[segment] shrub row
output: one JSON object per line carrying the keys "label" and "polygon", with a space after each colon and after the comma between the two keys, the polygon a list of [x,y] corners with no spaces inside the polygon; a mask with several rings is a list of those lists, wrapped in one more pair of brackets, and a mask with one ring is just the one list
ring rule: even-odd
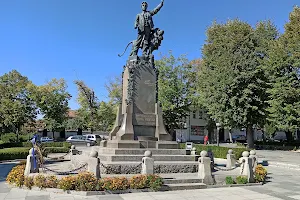
{"label": "shrub row", "polygon": [[[237,148],[220,147],[216,146],[210,146],[198,144],[194,144],[193,147],[196,147],[197,154],[199,155],[201,151],[205,150],[206,151],[211,150],[216,158],[221,158],[226,159],[227,155],[229,149],[233,149],[233,153],[235,154],[236,159],[240,158],[241,157],[243,152],[247,150],[246,148],[241,148],[243,147]],[[180,148],[185,149],[185,144],[180,144]]]}
{"label": "shrub row", "polygon": [[[20,142],[18,143],[6,143],[0,144],[0,149],[6,148],[19,147],[30,147],[28,148],[32,147],[32,143],[30,142]],[[41,146],[42,147],[61,147],[70,148],[71,144],[67,142],[50,142],[46,143],[42,143]]]}
{"label": "shrub row", "polygon": [[24,177],[24,165],[21,165],[14,167],[8,175],[6,181],[10,184],[20,187],[24,186],[30,189],[34,186],[41,188],[57,188],[65,190],[90,191],[102,191],[107,190],[114,191],[118,190],[135,189],[141,189],[150,188],[154,190],[159,190],[163,184],[162,178],[156,175],[142,175],[134,176],[128,179],[124,177],[118,177],[98,179],[92,174],[88,172],[83,172],[77,175],[73,176],[66,176],[59,180],[54,176],[50,176],[38,175],[34,177]]}
{"label": "shrub row", "polygon": [[[19,147],[17,148],[12,148],[0,149],[0,161],[3,160],[9,160],[22,159],[26,159],[29,153],[30,148],[26,147]],[[69,148],[61,147],[45,147],[43,150],[44,153],[42,154],[45,156],[50,153],[67,153],[69,150]]]}
{"label": "shrub row", "polygon": [[29,151],[30,148],[22,147],[20,148],[12,148],[0,149],[0,160],[7,160],[22,159],[26,159],[27,155],[28,155]]}

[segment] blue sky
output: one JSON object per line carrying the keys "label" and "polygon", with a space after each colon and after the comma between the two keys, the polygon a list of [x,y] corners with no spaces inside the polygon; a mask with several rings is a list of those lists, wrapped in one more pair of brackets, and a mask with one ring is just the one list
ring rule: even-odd
{"label": "blue sky", "polygon": [[[79,79],[85,81],[87,85],[94,89],[100,100],[105,100],[107,95],[104,85],[110,77],[120,75],[127,58],[129,51],[121,59],[116,55],[122,52],[128,42],[136,38],[136,31],[133,27],[136,14],[140,12],[140,5],[143,0],[0,0],[0,76],[14,69],[26,76],[36,84],[40,85],[54,78],[64,78],[68,84],[68,90],[73,97],[69,105],[75,110],[78,106],[76,102],[77,91],[73,81]],[[201,58],[201,48],[206,39],[205,32],[212,21],[224,22],[228,19],[238,18],[254,25],[260,20],[271,19],[281,32],[294,5],[300,4],[299,0],[205,0],[165,0],[165,4],[161,11],[154,18],[155,26],[165,30],[165,36],[160,49],[155,53],[157,59],[160,53],[165,54],[171,49],[176,57],[181,54],[186,54],[189,59]],[[160,0],[148,0],[150,10],[159,4]]]}

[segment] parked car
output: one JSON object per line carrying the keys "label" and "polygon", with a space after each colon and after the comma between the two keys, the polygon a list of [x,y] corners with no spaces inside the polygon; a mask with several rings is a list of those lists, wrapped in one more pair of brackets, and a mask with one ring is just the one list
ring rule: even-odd
{"label": "parked car", "polygon": [[40,140],[41,143],[49,142],[53,142],[55,141],[51,138],[47,137],[41,137]]}
{"label": "parked car", "polygon": [[[233,135],[232,137],[233,143],[237,142],[241,142],[242,143],[246,142],[247,139],[246,136],[242,135]],[[225,141],[229,143],[230,141],[230,139],[228,139]]]}
{"label": "parked car", "polygon": [[82,135],[84,136],[88,139],[97,142],[95,143],[99,143],[102,139],[100,135],[94,134],[85,134],[87,135]]}
{"label": "parked car", "polygon": [[79,145],[94,146],[96,143],[96,141],[90,140],[85,136],[75,135],[77,136],[70,136],[69,139],[68,137],[66,141],[72,144],[73,145]]}

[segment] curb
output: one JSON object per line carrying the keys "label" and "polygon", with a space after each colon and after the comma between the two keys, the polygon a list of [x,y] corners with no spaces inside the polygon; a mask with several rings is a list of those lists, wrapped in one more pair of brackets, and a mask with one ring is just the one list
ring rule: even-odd
{"label": "curb", "polygon": [[[125,190],[109,191],[77,191],[73,190],[71,191],[69,190],[65,191],[61,189],[51,188],[45,188],[41,189],[37,187],[32,187],[32,189],[30,190],[27,188],[23,187],[19,188],[25,190],[30,191],[41,191],[52,193],[61,194],[67,194],[79,196],[92,196],[115,195],[119,194],[136,193],[157,192],[176,191],[180,191],[180,189],[174,190],[163,190],[165,189],[164,185],[161,189],[162,190],[155,191],[149,188],[143,189],[129,189]],[[201,190],[217,188],[221,188],[242,187],[257,186],[261,186],[264,184],[262,183],[249,183],[245,184],[241,184],[221,185],[202,185],[205,186],[196,190]],[[8,184],[6,185],[10,188],[18,188],[18,187],[13,186]],[[183,189],[186,190],[190,190],[188,189]]]}
{"label": "curb", "polygon": [[26,161],[28,159],[17,159],[15,160],[4,160],[0,161],[0,164],[9,163],[15,163],[23,161]]}

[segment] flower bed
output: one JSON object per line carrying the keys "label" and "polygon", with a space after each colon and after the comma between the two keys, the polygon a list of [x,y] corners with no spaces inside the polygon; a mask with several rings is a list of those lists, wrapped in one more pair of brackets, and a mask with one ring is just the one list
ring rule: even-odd
{"label": "flower bed", "polygon": [[65,191],[73,190],[80,191],[118,191],[132,189],[144,189],[149,188],[155,191],[159,190],[163,184],[162,178],[156,175],[140,175],[134,176],[130,178],[121,177],[117,177],[97,179],[94,175],[88,172],[83,172],[76,175],[70,176],[66,176],[61,179],[57,179],[56,176],[46,176],[39,174],[33,177],[25,177],[24,174],[25,165],[19,165],[14,167],[8,175],[6,181],[10,184],[20,187],[25,187],[31,190],[34,186],[42,189],[45,188],[56,188],[61,189]]}
{"label": "flower bed", "polygon": [[[266,179],[267,175],[267,170],[262,165],[258,165],[255,170],[254,177],[256,183],[264,183]],[[229,176],[225,178],[226,185],[239,184],[247,184],[248,182],[248,178],[244,176],[237,176],[235,180],[230,176]]]}

